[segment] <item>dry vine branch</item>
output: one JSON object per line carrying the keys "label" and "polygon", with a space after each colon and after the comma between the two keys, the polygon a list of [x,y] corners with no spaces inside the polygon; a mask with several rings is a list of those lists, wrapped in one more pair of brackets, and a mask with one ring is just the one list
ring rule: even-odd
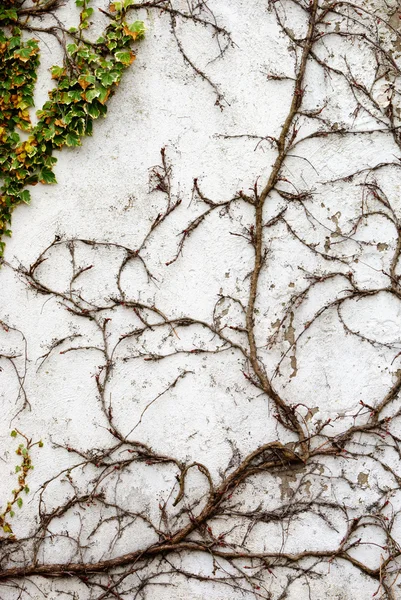
{"label": "dry vine branch", "polygon": [[[161,150],[161,164],[150,169],[150,193],[161,193],[167,201],[136,248],[106,241],[56,238],[29,266],[6,263],[34,294],[56,302],[77,324],[77,332],[54,339],[41,357],[38,369],[44,369],[57,355],[95,354],[97,363],[91,391],[98,404],[107,438],[93,448],[54,440],[54,452],[69,453],[69,464],[42,484],[37,494],[38,517],[26,538],[1,538],[0,590],[27,598],[33,585],[46,590],[46,580],[64,582],[63,592],[85,598],[152,598],[152,590],[181,581],[195,582],[199,589],[221,589],[225,598],[249,597],[276,600],[296,597],[299,582],[304,581],[309,598],[322,597],[315,586],[330,570],[345,565],[361,577],[361,589],[375,583],[375,597],[390,600],[400,598],[401,542],[397,521],[401,516],[399,462],[401,458],[400,407],[401,374],[384,393],[343,411],[330,408],[318,419],[313,397],[307,406],[281,382],[289,363],[296,372],[298,355],[326,318],[335,319],[348,340],[383,351],[390,364],[399,359],[400,340],[384,342],[353,327],[350,318],[366,302],[379,302],[384,296],[400,303],[401,222],[396,201],[385,192],[381,174],[401,169],[399,156],[337,178],[320,177],[300,190],[293,168],[294,148],[313,167],[307,144],[385,134],[401,150],[397,112],[401,100],[394,87],[387,104],[378,102],[374,86],[382,77],[399,78],[400,66],[382,37],[375,13],[362,3],[291,0],[271,2],[269,7],[294,50],[294,77],[274,76],[278,84],[292,82],[291,102],[277,136],[247,136],[271,142],[275,155],[271,169],[263,173],[248,194],[242,190],[223,202],[206,196],[198,179],[193,182],[193,197],[206,208],[183,229],[175,253],[166,265],[177,262],[208,219],[230,217],[239,205],[252,212],[251,222],[235,235],[254,252],[242,297],[221,293],[209,321],[186,313],[172,314],[158,303],[133,297],[127,286],[126,272],[136,261],[145,271],[151,286],[154,279],[145,250],[166,222],[182,208],[181,196],[174,192],[173,166],[166,148]],[[244,376],[243,400],[254,387],[274,414],[276,437],[267,432],[265,441],[244,456],[230,439],[233,455],[226,471],[215,476],[207,464],[163,451],[141,438],[141,425],[170,394],[185,387],[194,372],[186,366],[209,355],[234,356]],[[277,321],[266,333],[264,276],[272,266],[268,247],[279,234],[313,260],[318,267],[303,268],[299,284],[279,310]],[[136,418],[122,419],[112,389],[121,364],[176,364],[187,361],[154,395],[135,406]],[[344,83],[355,119],[340,126],[334,124],[328,100],[321,109],[309,110],[307,103],[310,70],[317,68],[323,76]],[[369,220],[383,220],[394,233],[386,268],[377,269],[377,282],[368,286],[358,274],[366,249],[378,244],[366,241],[360,231]],[[328,37],[359,43],[376,58],[373,85],[358,81],[350,65],[351,47],[339,67],[327,50]],[[169,482],[155,507],[130,508],[119,490],[133,482],[141,467]],[[316,188],[328,197],[334,184],[362,194],[358,208],[342,225],[336,212],[329,221],[320,215]],[[106,248],[116,260],[115,290],[99,302],[87,295],[86,278],[96,270],[95,257]],[[210,19],[208,2],[189,2],[187,13],[162,0],[135,5],[169,13],[175,37],[177,18],[204,25],[225,36],[225,29]],[[304,549],[287,551],[293,525],[312,516],[329,539],[324,548],[306,539]],[[356,502],[355,464],[363,464],[380,475],[366,504]],[[58,289],[45,278],[54,254],[68,252],[71,273],[65,289]],[[45,560],[47,543],[68,541],[68,559],[56,562]],[[271,506],[264,496],[280,481],[294,484],[286,493]],[[295,33],[288,22],[291,6],[302,13],[304,33]],[[112,535],[104,534],[100,555],[92,558],[90,542],[111,526]],[[51,502],[51,490],[62,483],[68,490],[54,507]],[[281,545],[274,544],[264,532],[277,525],[281,532]],[[380,26],[401,37],[387,17],[382,14]],[[123,553],[117,545],[128,534],[132,550]],[[368,115],[370,126],[360,127],[357,115]],[[215,90],[220,105],[222,98],[214,83],[195,69]],[[127,327],[119,329],[119,314],[125,315]],[[378,550],[368,561],[363,549]],[[208,562],[208,568],[197,568],[199,557]],[[194,69],[176,36],[179,49]],[[75,528],[68,526],[71,516],[76,517]],[[233,144],[241,135],[226,136]],[[250,504],[251,490],[258,501]],[[198,477],[195,489],[191,476]]]}

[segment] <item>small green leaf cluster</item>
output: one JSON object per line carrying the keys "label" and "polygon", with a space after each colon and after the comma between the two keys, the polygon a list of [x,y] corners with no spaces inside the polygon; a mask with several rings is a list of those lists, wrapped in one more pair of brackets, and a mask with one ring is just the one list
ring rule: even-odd
{"label": "small green leaf cluster", "polygon": [[[91,0],[76,0],[76,5],[81,8],[79,30],[70,30],[73,41],[66,46],[66,58],[63,66],[53,66],[51,72],[57,86],[49,92],[49,99],[37,113],[38,123],[32,127],[28,110],[33,104],[33,95],[39,61],[39,52],[36,40],[23,41],[18,27],[14,27],[11,36],[0,29],[0,76],[1,80],[0,119],[0,177],[3,182],[0,199],[0,257],[4,251],[3,235],[11,235],[9,226],[14,208],[22,202],[30,204],[30,193],[27,187],[38,183],[55,184],[56,179],[53,169],[57,160],[53,155],[54,150],[81,145],[82,137],[92,134],[94,120],[106,114],[107,110],[106,103],[120,82],[124,71],[134,62],[135,56],[131,49],[132,42],[144,38],[144,24],[140,20],[129,25],[125,20],[125,4],[130,5],[128,0],[118,7],[103,35],[94,44],[82,38],[82,31],[88,28],[93,9],[88,6]],[[15,127],[31,134],[26,141],[21,141]],[[0,15],[0,27],[5,24]]]}
{"label": "small green leaf cluster", "polygon": [[21,464],[15,466],[15,473],[18,474],[18,487],[11,492],[12,496],[10,500],[8,501],[5,509],[0,515],[0,526],[5,534],[8,534],[10,538],[15,538],[12,527],[8,519],[15,516],[14,507],[16,506],[21,509],[23,505],[22,493],[28,494],[30,490],[26,482],[29,471],[33,469],[32,461],[30,451],[35,446],[43,447],[43,443],[42,440],[34,443],[18,430],[13,430],[11,433],[11,437],[16,438],[18,435],[25,439],[25,443],[20,443],[15,453],[22,458]]}
{"label": "small green leaf cluster", "polygon": [[[28,174],[24,159],[26,155],[23,151],[24,146],[20,142],[20,137],[15,129],[29,132],[32,128],[28,109],[34,105],[33,96],[39,62],[39,50],[36,40],[22,41],[20,31],[15,27],[11,36],[6,36],[0,28],[0,171],[3,182],[3,190],[7,190],[8,197],[14,196],[13,202],[4,196],[0,196],[0,255],[4,247],[1,236],[11,234],[6,224],[10,221],[12,204],[24,201],[23,188]],[[27,146],[28,153],[31,147]]]}
{"label": "small green leaf cluster", "polygon": [[15,6],[16,4],[15,0],[2,0],[0,8],[0,26],[9,25],[13,25],[18,19],[18,14]]}

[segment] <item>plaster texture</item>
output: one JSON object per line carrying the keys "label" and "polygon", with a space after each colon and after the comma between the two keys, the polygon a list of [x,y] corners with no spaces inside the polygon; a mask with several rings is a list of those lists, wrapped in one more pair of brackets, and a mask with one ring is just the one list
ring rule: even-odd
{"label": "plaster texture", "polygon": [[[81,147],[60,152],[56,169],[58,185],[34,187],[31,207],[19,207],[13,215],[13,235],[7,245],[5,260],[14,267],[31,264],[56,236],[111,242],[136,250],[156,215],[165,208],[166,197],[149,183],[152,166],[159,165],[162,147],[172,167],[172,191],[181,204],[149,239],[142,254],[156,281],[150,281],[140,261],[129,262],[121,274],[121,285],[129,298],[157,306],[172,318],[187,316],[210,322],[213,312],[220,325],[245,324],[238,304],[218,298],[224,295],[246,302],[254,252],[243,236],[252,222],[252,207],[233,203],[229,213],[214,211],[186,242],[177,262],[166,265],[176,254],[180,232],[205,209],[192,193],[195,177],[204,195],[220,203],[241,190],[248,194],[256,181],[263,186],[277,151],[269,141],[240,136],[277,136],[291,102],[293,82],[268,80],[267,72],[293,73],[294,52],[266,4],[259,0],[211,0],[209,4],[220,22],[231,32],[235,45],[216,61],[219,49],[207,29],[180,22],[177,28],[189,56],[218,86],[224,96],[220,110],[213,89],[185,64],[172,35],[167,15],[143,10],[139,16],[146,22],[146,39],[137,46],[137,57],[108,106],[107,118],[95,123],[93,138],[85,139]],[[266,368],[284,399],[301,406],[310,425],[331,418],[340,432],[345,424],[335,418],[355,414],[361,401],[369,405],[385,395],[401,368],[396,350],[401,342],[401,302],[385,293],[343,303],[341,316],[347,327],[379,342],[373,345],[345,332],[336,309],[326,311],[300,339],[295,353],[292,345],[306,323],[328,300],[343,297],[347,280],[336,276],[314,287],[281,331],[273,347],[269,343],[292,296],[307,287],[310,273],[348,273],[349,266],[314,254],[280,223],[266,232],[266,266],[261,275],[257,305],[257,341]],[[244,360],[234,349],[218,353],[192,354],[186,350],[219,349],[219,340],[196,326],[172,335],[154,329],[139,341],[129,339],[119,345],[108,394],[118,426],[158,451],[188,462],[199,461],[207,466],[215,482],[237,459],[270,440],[293,440],[275,421],[271,404],[244,376]],[[0,272],[0,319],[24,333],[27,345],[18,331],[0,331],[0,350],[14,355],[31,407],[14,418],[24,399],[12,365],[3,358],[0,374],[1,502],[14,484],[14,449],[9,430],[15,427],[46,444],[35,453],[29,484],[31,491],[14,525],[17,537],[29,534],[36,520],[40,485],[77,462],[77,458],[56,446],[63,443],[85,451],[112,442],[96,393],[100,338],[98,329],[67,311],[56,298],[33,293],[15,270],[5,265]],[[399,150],[389,134],[379,133],[308,140],[285,162],[283,190],[312,189],[311,220],[297,203],[288,205],[286,219],[296,233],[329,255],[340,237],[343,258],[358,252],[359,260],[351,266],[356,283],[368,291],[382,286],[396,242],[395,230],[386,218],[367,219],[358,231],[357,240],[341,238],[360,211],[361,188],[339,179],[361,169],[399,159]],[[260,523],[249,533],[249,550],[298,552],[311,548],[328,549],[339,544],[347,524],[338,513],[326,518],[306,511],[282,527],[280,522]],[[391,486],[388,476],[366,456],[355,461],[321,461],[326,483],[309,472],[302,492],[307,500],[318,493],[357,509],[377,499],[377,487]],[[374,596],[378,585],[347,563],[319,564],[311,578],[298,577],[288,589],[287,599],[365,600]],[[53,524],[52,534],[41,549],[39,560],[61,563],[76,551],[71,538],[79,535],[86,545],[85,561],[100,560],[114,532],[107,522],[88,540],[85,533],[101,517],[95,508],[75,510]],[[143,510],[157,521],[160,503],[176,489],[176,470],[172,465],[153,469],[142,463],[134,465],[121,487],[105,491],[135,512]],[[74,258],[79,267],[93,267],[80,277],[75,288],[88,302],[105,305],[118,293],[116,278],[123,252],[115,247],[96,248],[77,243]],[[339,77],[327,77],[312,63],[306,74],[305,108],[313,110],[327,104],[339,127],[377,129],[374,119],[365,113],[352,114],[352,102]],[[236,493],[247,511],[261,506],[269,510],[292,502],[302,478],[302,468],[297,475],[256,477]],[[241,591],[180,577],[172,582],[167,574],[146,590],[146,600],[235,600],[243,597]],[[59,292],[67,291],[71,275],[71,255],[68,243],[54,246],[39,269],[41,281]],[[22,593],[21,599],[87,598],[84,587],[66,581],[43,582]],[[36,94],[37,107],[44,102],[51,83],[48,68],[60,60],[59,50],[50,37],[41,34],[41,72]],[[113,542],[112,557],[150,544],[154,534],[139,521]],[[136,313],[120,307],[107,313],[109,344],[140,324]],[[369,84],[374,74],[374,56],[354,46],[346,55],[352,57],[354,73]],[[400,172],[387,169],[376,175],[397,210],[401,210]],[[367,527],[365,545],[353,551],[359,559],[376,566],[382,551],[373,529]],[[69,496],[69,483],[58,481],[47,488],[45,500],[48,510]],[[210,575],[214,567],[210,559],[196,555],[179,559],[186,568]],[[193,471],[188,478],[189,491],[200,496],[208,489],[204,476]],[[275,191],[266,203],[266,223],[280,211],[284,201]],[[343,48],[330,40],[319,49],[340,63]],[[267,581],[272,598],[279,599],[287,574]],[[72,26],[78,16],[73,2],[67,2],[59,17]],[[286,15],[294,32],[304,32],[304,18],[295,10]],[[52,353],[41,367],[41,359],[55,340],[75,335]],[[144,361],[139,354],[165,354],[184,351],[160,361]],[[232,543],[240,542],[247,528],[241,523],[231,534]],[[378,103],[386,103],[384,82],[377,86]],[[184,371],[189,371],[175,386],[151,403]],[[14,591],[1,588],[0,597],[5,600],[17,598]],[[94,474],[87,469],[79,483],[83,490]],[[395,490],[392,502],[400,508],[401,494]],[[91,350],[63,351],[77,346],[92,346]],[[303,127],[304,136],[314,130],[309,121]],[[401,598],[400,582],[394,585],[395,598]],[[401,544],[401,519],[395,531]],[[99,32],[106,21],[98,14]],[[388,449],[387,461],[397,462]],[[349,483],[338,479],[342,471]]]}

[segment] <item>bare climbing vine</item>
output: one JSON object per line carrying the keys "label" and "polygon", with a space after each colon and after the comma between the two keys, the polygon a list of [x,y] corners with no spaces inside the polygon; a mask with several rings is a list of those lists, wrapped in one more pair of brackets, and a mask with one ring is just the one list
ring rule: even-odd
{"label": "bare climbing vine", "polygon": [[[27,598],[50,583],[61,598],[156,598],[157,588],[171,586],[171,599],[179,582],[195,584],[205,598],[258,598],[280,600],[287,598],[357,597],[350,591],[341,596],[322,592],[326,575],[345,566],[360,580],[360,596],[397,600],[401,593],[400,399],[401,369],[395,370],[401,355],[400,340],[386,341],[353,325],[349,314],[363,310],[364,303],[387,298],[401,302],[399,262],[401,251],[401,221],[398,198],[390,194],[385,179],[399,176],[401,165],[401,65],[393,44],[400,44],[399,9],[383,3],[312,0],[272,0],[266,4],[287,39],[294,58],[294,73],[268,72],[267,77],[281,85],[291,85],[291,100],[276,133],[240,132],[225,137],[231,145],[239,139],[268,145],[275,155],[250,190],[241,190],[224,201],[209,198],[203,190],[201,175],[193,183],[192,200],[200,211],[181,231],[174,254],[165,258],[165,264],[174,268],[210,219],[230,220],[243,252],[253,250],[239,295],[221,293],[208,320],[184,311],[171,314],[160,304],[136,296],[128,287],[129,269],[136,264],[153,286],[157,284],[148,249],[172,216],[183,210],[182,199],[175,187],[169,149],[162,147],[159,164],[150,169],[150,193],[163,196],[165,203],[136,248],[101,240],[57,237],[29,266],[4,260],[3,272],[10,268],[32,294],[54,303],[74,321],[74,333],[55,339],[36,363],[38,371],[46,369],[56,355],[94,355],[97,361],[87,399],[99,405],[105,441],[91,446],[52,439],[53,453],[64,457],[65,465],[36,489],[37,517],[28,534],[21,537],[5,523],[4,536],[0,540],[0,589],[3,598]],[[141,425],[164,399],[196,374],[202,359],[219,355],[242,373],[245,387],[237,394],[243,403],[252,389],[262,398],[273,425],[247,455],[241,452],[229,432],[232,459],[218,475],[202,460],[186,460],[160,442],[152,444],[141,438]],[[393,373],[393,383],[383,392],[345,411],[321,405],[322,389],[315,389],[307,405],[284,382],[300,376],[299,357],[309,340],[325,329],[326,319],[332,319],[348,341],[383,352]],[[207,1],[188,2],[185,10],[166,0],[130,4],[130,10],[145,8],[168,18],[178,50],[188,65],[212,89],[218,107],[226,105],[220,87],[189,57],[176,29],[178,20],[209,28],[217,40],[220,58],[233,43],[230,34],[215,18]],[[391,160],[374,157],[367,166],[338,177],[316,172],[308,145],[316,140],[322,153],[335,138],[342,153],[349,138],[368,140],[376,135],[392,141],[394,151]],[[158,364],[175,360],[169,384],[123,416],[112,390],[122,366],[146,365],[151,377]],[[300,263],[286,299],[275,307],[276,321],[269,324],[265,315],[269,270],[273,269],[274,241],[279,235],[308,258],[307,268]],[[87,293],[86,278],[99,267],[95,258],[105,251],[113,257],[115,291],[97,302]],[[319,76],[330,82],[348,108],[349,121],[339,122],[330,95],[318,106],[310,107],[309,88]],[[46,270],[57,255],[68,255],[68,280],[64,287],[49,283]],[[302,548],[287,550],[293,526],[311,517],[321,536],[304,535]],[[339,193],[358,200],[344,217],[337,210],[327,220],[320,209]],[[16,2],[18,23],[25,14],[39,18],[49,10],[56,17],[57,2],[34,3],[28,8]],[[151,505],[141,503],[137,480],[151,485],[164,476],[164,488]],[[27,409],[23,373],[14,353],[3,352],[0,358],[13,365],[19,384],[18,404]],[[371,223],[386,224],[394,236],[384,240],[362,234]],[[356,52],[369,57],[369,77],[358,71],[352,59]],[[386,251],[385,267],[368,265],[367,251]],[[295,170],[306,162],[311,179],[300,186]],[[369,479],[373,490],[367,502],[359,502],[357,494]],[[360,276],[361,265],[373,272],[373,282]],[[292,27],[293,10],[301,16],[302,28]],[[354,476],[362,463],[369,472]],[[239,206],[249,218],[238,220]],[[129,498],[122,492],[131,486],[135,490]],[[109,14],[123,9],[116,1]],[[281,544],[275,543],[277,530],[281,532]],[[67,552],[56,552],[62,541]],[[64,33],[59,23],[53,33]]]}

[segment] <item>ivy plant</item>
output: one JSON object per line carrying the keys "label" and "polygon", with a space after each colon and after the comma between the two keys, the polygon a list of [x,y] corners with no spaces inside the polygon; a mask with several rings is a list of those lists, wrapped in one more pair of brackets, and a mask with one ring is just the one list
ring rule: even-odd
{"label": "ivy plant", "polygon": [[27,478],[30,472],[34,467],[32,464],[31,451],[34,446],[44,447],[42,440],[34,442],[18,430],[16,429],[11,432],[11,437],[15,438],[19,436],[23,438],[24,442],[19,444],[15,454],[21,457],[21,464],[15,465],[15,473],[17,474],[18,484],[15,489],[12,490],[10,499],[7,503],[5,508],[0,514],[0,526],[5,534],[11,538],[16,539],[9,519],[15,517],[15,506],[21,509],[23,505],[23,501],[22,497],[23,493],[28,494],[30,490],[27,484]]}
{"label": "ivy plant", "polygon": [[[64,64],[52,66],[51,73],[56,85],[49,93],[49,99],[37,113],[38,121],[34,126],[31,122],[29,109],[34,106],[34,91],[39,65],[39,48],[37,39],[24,39],[18,12],[13,0],[2,3],[0,10],[0,136],[1,140],[0,157],[0,170],[2,183],[0,201],[0,257],[4,252],[5,245],[4,236],[11,236],[10,226],[13,210],[21,203],[29,204],[31,197],[29,187],[38,184],[56,184],[54,166],[57,161],[53,151],[81,145],[82,137],[92,134],[94,120],[105,115],[107,111],[107,101],[121,80],[123,74],[136,58],[130,45],[144,36],[144,25],[142,21],[128,23],[126,19],[127,9],[134,4],[134,0],[126,0],[110,4],[109,23],[102,36],[94,43],[85,38],[94,9],[89,6],[92,0],[76,0],[75,4],[80,10],[79,26],[67,32],[70,42],[64,46]],[[24,141],[20,137],[18,130],[26,133]]]}

